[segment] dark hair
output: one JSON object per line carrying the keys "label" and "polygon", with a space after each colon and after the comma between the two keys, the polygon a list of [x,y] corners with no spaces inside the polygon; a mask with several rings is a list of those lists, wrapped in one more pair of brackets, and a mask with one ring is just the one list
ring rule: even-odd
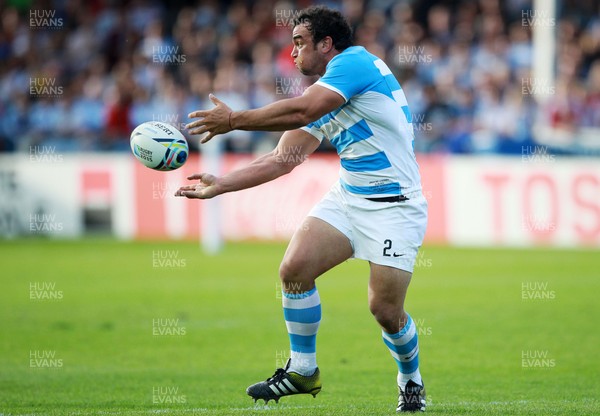
{"label": "dark hair", "polygon": [[331,9],[325,6],[313,6],[301,11],[299,15],[293,20],[294,27],[301,24],[305,24],[310,33],[315,44],[329,35],[332,39],[335,49],[341,51],[353,45],[353,38],[352,29],[344,17],[339,11]]}

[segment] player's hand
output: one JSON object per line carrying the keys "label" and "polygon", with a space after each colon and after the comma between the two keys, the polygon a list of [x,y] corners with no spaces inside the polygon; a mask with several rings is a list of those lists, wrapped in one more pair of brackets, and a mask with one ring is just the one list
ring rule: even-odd
{"label": "player's hand", "polygon": [[209,199],[215,197],[221,193],[218,186],[218,178],[213,175],[206,173],[202,173],[198,174],[193,174],[187,177],[188,180],[193,180],[198,179],[199,183],[192,185],[181,186],[175,193],[175,196],[182,196],[191,199]]}
{"label": "player's hand", "polygon": [[205,137],[201,139],[201,143],[205,143],[212,139],[216,135],[226,133],[232,130],[230,126],[230,115],[232,111],[228,106],[217,98],[212,93],[208,96],[215,106],[212,110],[200,110],[193,112],[188,115],[189,118],[198,118],[199,120],[186,124],[186,128],[190,134],[201,134],[208,133]]}

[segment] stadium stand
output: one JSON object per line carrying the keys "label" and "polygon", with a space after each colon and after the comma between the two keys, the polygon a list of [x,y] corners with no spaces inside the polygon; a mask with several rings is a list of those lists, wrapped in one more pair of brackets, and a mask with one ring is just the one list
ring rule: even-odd
{"label": "stadium stand", "polygon": [[[211,91],[235,109],[256,107],[280,98],[300,94],[313,81],[298,74],[291,61],[290,23],[297,11],[311,2],[278,2],[272,1],[240,2],[199,1],[191,7],[187,2],[160,2],[145,0],[117,2],[107,0],[36,1],[4,1],[0,7],[0,152],[26,151],[30,146],[53,145],[60,151],[127,150],[129,132],[142,121],[157,120],[183,126],[190,111],[212,105],[206,98]],[[556,25],[557,39],[556,79],[549,85],[532,82],[532,3],[524,0],[437,1],[348,0],[325,2],[342,10],[354,27],[356,42],[388,61],[406,92],[412,110],[417,152],[479,153],[520,153],[523,146],[544,144],[552,147],[555,154],[600,155],[600,6],[598,1],[562,2],[557,19],[540,23]],[[249,152],[272,146],[280,135],[272,133],[231,132],[223,138],[229,152]],[[534,98],[538,88],[546,88],[553,98],[539,106]]]}

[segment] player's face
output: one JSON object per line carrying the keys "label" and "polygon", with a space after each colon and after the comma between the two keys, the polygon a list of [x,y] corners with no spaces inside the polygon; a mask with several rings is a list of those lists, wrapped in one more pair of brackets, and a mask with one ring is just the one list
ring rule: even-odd
{"label": "player's face", "polygon": [[304,24],[301,24],[294,27],[292,35],[293,41],[293,49],[291,55],[296,66],[303,75],[322,75],[321,70],[324,70],[323,60],[316,47],[313,42],[311,34]]}

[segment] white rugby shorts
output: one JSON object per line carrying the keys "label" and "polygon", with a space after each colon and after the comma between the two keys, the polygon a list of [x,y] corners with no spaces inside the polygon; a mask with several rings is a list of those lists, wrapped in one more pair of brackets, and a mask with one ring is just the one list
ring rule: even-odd
{"label": "white rugby shorts", "polygon": [[388,266],[404,270],[412,273],[417,255],[425,234],[427,223],[427,202],[420,189],[404,196],[410,199],[405,201],[391,202],[371,201],[348,192],[337,182],[316,206],[315,205],[308,215],[322,220],[333,226],[347,237],[352,245],[354,258],[366,260],[376,264]]}

